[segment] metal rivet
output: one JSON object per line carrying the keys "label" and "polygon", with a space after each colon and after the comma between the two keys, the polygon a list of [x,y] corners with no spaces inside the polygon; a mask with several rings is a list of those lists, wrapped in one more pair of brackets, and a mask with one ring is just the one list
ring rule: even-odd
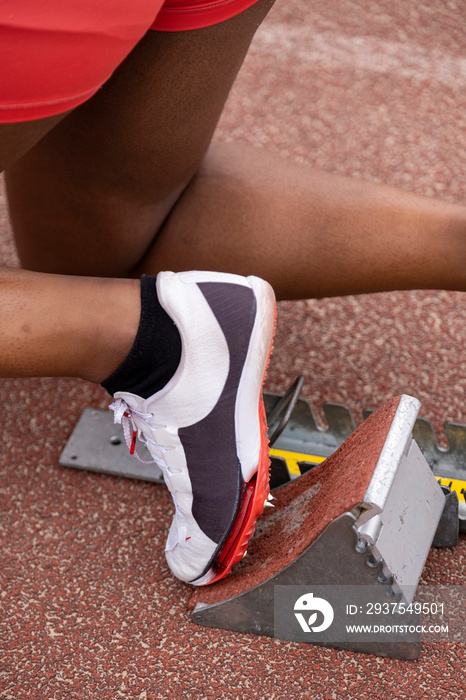
{"label": "metal rivet", "polygon": [[381,561],[381,559],[376,559],[376,557],[372,554],[367,560],[367,565],[372,568],[374,568],[378,566],[378,565]]}

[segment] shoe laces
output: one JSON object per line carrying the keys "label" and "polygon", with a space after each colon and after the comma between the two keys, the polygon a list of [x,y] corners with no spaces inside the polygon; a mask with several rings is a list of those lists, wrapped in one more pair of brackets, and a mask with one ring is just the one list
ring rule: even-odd
{"label": "shoe laces", "polygon": [[[154,453],[154,449],[163,454],[176,448],[169,446],[165,446],[158,443],[137,426],[135,420],[135,416],[150,431],[156,429],[166,429],[167,425],[154,423],[154,413],[146,413],[133,408],[130,408],[124,399],[118,397],[109,407],[114,413],[114,424],[122,424],[125,440],[131,455],[135,456],[142,464],[157,464],[163,472],[165,482],[173,498],[177,517],[182,517],[175,496],[175,490],[170,480],[170,474],[177,473],[181,471],[170,468],[166,463],[164,458]],[[136,441],[137,437],[146,445],[152,457],[152,460],[144,460],[137,454],[136,447]]]}

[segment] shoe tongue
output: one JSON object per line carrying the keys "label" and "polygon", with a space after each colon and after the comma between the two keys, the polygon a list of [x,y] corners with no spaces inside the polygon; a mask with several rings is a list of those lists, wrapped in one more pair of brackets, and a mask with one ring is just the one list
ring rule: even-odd
{"label": "shoe tongue", "polygon": [[120,398],[124,400],[130,409],[135,410],[141,410],[142,405],[144,401],[139,397],[137,395],[125,392],[117,392],[113,398]]}

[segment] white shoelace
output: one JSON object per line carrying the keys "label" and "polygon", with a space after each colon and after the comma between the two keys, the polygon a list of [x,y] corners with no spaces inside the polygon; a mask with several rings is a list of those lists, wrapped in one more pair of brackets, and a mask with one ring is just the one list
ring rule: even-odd
{"label": "white shoelace", "polygon": [[[125,440],[131,455],[134,455],[142,464],[157,464],[163,472],[165,482],[173,498],[177,517],[182,517],[177,504],[175,496],[175,491],[170,480],[170,474],[177,473],[181,470],[174,470],[169,468],[164,459],[153,452],[154,447],[159,452],[163,454],[174,449],[173,447],[160,445],[136,426],[134,415],[149,429],[163,429],[168,426],[165,425],[153,423],[154,414],[150,413],[144,413],[135,409],[130,408],[124,399],[119,398],[108,407],[114,411],[114,424],[122,424]],[[143,460],[137,453],[135,447],[137,436],[146,445],[152,457],[152,460]]]}

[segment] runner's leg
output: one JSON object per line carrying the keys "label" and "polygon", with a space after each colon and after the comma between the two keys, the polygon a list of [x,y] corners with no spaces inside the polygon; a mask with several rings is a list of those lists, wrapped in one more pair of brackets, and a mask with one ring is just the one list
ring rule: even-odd
{"label": "runner's leg", "polygon": [[117,277],[131,274],[146,253],[170,211],[174,208],[202,162],[229,91],[256,29],[272,5],[273,0],[261,0],[234,18],[213,26],[186,32],[149,32],[97,94],[67,117],[33,149],[6,173],[11,216],[18,249],[23,266],[40,271]]}
{"label": "runner's leg", "polygon": [[293,299],[366,293],[399,289],[435,289],[466,290],[466,208],[382,185],[322,172],[288,162],[265,151],[235,144],[218,144],[211,148],[200,170],[164,224],[152,247],[137,270],[156,273],[158,269],[183,269],[185,265],[257,275],[272,283],[278,299]]}
{"label": "runner's leg", "polygon": [[91,101],[71,114],[8,173],[11,212],[21,258],[26,267],[50,271],[110,276],[152,274],[164,269],[214,269],[262,276],[274,286],[278,298],[302,298],[409,288],[466,289],[464,268],[466,209],[383,186],[316,171],[290,163],[264,151],[236,145],[216,145],[204,156],[223,103],[256,27],[272,3],[263,0],[233,19],[207,29],[175,33],[149,32],[108,83]]}
{"label": "runner's leg", "polygon": [[140,283],[136,280],[106,279],[52,275],[0,267],[0,377],[77,376],[98,383],[107,378],[123,361],[131,348],[138,327],[140,311]]}

